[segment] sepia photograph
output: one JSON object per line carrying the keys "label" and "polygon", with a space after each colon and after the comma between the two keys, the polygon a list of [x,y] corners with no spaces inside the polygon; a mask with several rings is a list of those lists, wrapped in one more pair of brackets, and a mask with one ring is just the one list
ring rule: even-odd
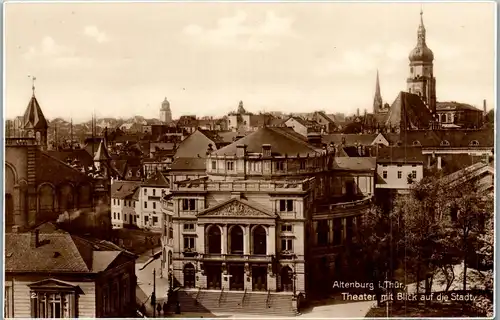
{"label": "sepia photograph", "polygon": [[6,1],[3,5],[3,146],[3,286],[3,318],[307,318],[312,319],[411,318],[493,318],[495,314],[495,148],[497,7],[496,1],[447,2],[261,1]]}

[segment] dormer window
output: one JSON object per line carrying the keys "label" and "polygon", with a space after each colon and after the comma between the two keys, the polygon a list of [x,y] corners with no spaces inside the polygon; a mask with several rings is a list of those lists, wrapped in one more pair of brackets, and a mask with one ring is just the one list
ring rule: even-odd
{"label": "dormer window", "polygon": [[450,146],[450,145],[449,141],[445,140],[441,141],[440,145],[443,146]]}
{"label": "dormer window", "polygon": [[472,140],[474,141],[471,141],[469,145],[472,146],[479,146],[479,142],[476,140]]}
{"label": "dormer window", "polygon": [[413,143],[413,146],[421,146],[421,143],[417,140],[416,139]]}

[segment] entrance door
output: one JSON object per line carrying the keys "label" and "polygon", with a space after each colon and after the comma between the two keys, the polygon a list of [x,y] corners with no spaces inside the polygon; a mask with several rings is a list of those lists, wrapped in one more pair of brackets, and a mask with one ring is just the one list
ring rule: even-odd
{"label": "entrance door", "polygon": [[14,223],[14,207],[13,198],[11,194],[10,193],[6,193],[5,196],[5,225],[9,227],[13,225]]}
{"label": "entrance door", "polygon": [[216,264],[214,265],[206,265],[207,284],[207,288],[209,289],[220,290],[221,288],[221,279],[222,275],[221,266]]}
{"label": "entrance door", "polygon": [[242,265],[231,265],[229,268],[229,274],[231,275],[230,280],[230,290],[244,290],[244,277],[245,279],[244,270],[244,266]]}
{"label": "entrance door", "polygon": [[187,288],[194,288],[195,286],[195,270],[194,266],[190,263],[184,267],[184,287]]}
{"label": "entrance door", "polygon": [[255,291],[267,291],[267,267],[265,266],[253,266],[252,269],[252,290]]}

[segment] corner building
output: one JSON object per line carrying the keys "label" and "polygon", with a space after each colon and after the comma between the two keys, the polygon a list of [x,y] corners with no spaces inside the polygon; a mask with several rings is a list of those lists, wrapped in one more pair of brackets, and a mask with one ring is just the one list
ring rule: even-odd
{"label": "corner building", "polygon": [[177,284],[192,301],[181,302],[183,310],[189,310],[191,305],[202,305],[209,310],[223,307],[225,311],[237,308],[271,311],[283,314],[297,311],[298,302],[315,290],[322,289],[321,284],[329,286],[342,262],[340,258],[344,245],[353,239],[358,216],[369,206],[374,189],[375,160],[371,158],[336,158],[335,145],[325,146],[314,136],[305,138],[288,128],[264,127],[239,140],[208,155],[206,161],[206,176],[198,179],[174,182],[163,210],[173,210],[173,253],[171,270]]}

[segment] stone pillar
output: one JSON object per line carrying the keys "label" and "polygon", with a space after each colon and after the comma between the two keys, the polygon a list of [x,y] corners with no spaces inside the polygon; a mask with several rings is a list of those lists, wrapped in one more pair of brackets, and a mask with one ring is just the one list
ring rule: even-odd
{"label": "stone pillar", "polygon": [[251,266],[249,263],[245,263],[245,267],[244,284],[244,289],[248,291],[252,291],[252,279],[251,270]]}
{"label": "stone pillar", "polygon": [[275,255],[276,253],[276,236],[275,227],[276,226],[272,225],[268,227],[267,240],[267,255]]}
{"label": "stone pillar", "polygon": [[205,229],[203,224],[196,224],[196,232],[197,236],[196,247],[196,252],[200,254],[206,253],[205,252],[205,233],[204,231]]}
{"label": "stone pillar", "polygon": [[244,228],[244,255],[249,255],[250,253],[250,243],[251,239],[250,232],[250,226],[248,225],[247,224]]}
{"label": "stone pillar", "polygon": [[23,218],[23,217],[25,210],[24,201],[25,199],[24,192],[19,185],[15,185],[12,197],[13,197],[13,206],[14,206],[12,214],[13,214],[13,217],[12,217],[14,225],[15,225],[22,229],[25,227],[25,222]]}
{"label": "stone pillar", "polygon": [[221,285],[222,289],[226,291],[229,290],[230,286],[229,287],[230,281],[230,277],[228,277],[227,267],[226,263],[224,263],[222,264],[222,268]]}
{"label": "stone pillar", "polygon": [[275,274],[273,274],[272,266],[271,262],[269,265],[268,263],[267,281],[267,289],[271,291],[276,291],[277,285],[277,275]]}
{"label": "stone pillar", "polygon": [[228,231],[227,225],[224,225],[222,229],[221,236],[222,254],[227,254],[228,248],[227,243],[228,235],[227,237]]}
{"label": "stone pillar", "polygon": [[333,224],[333,220],[329,219],[328,221],[327,219],[329,231],[328,236],[328,243],[331,244],[333,243],[334,239],[334,234],[333,229],[334,231]]}
{"label": "stone pillar", "polygon": [[441,156],[438,156],[437,159],[437,169],[440,170],[441,170],[442,166]]}

